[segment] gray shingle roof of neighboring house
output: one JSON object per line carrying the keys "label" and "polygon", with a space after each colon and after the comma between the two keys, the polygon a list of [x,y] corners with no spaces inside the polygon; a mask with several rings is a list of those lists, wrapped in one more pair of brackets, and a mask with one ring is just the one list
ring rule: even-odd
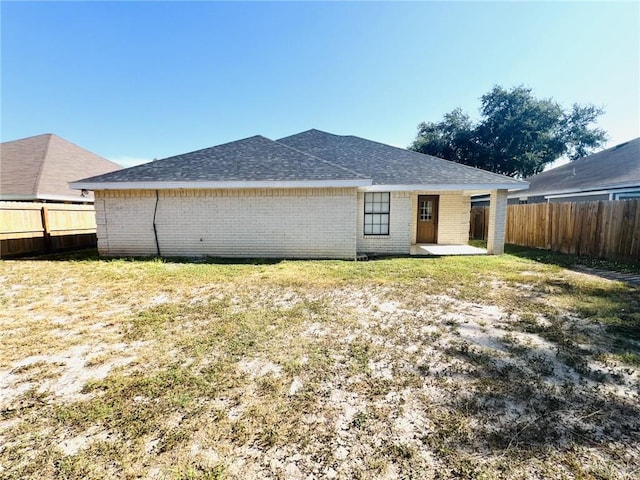
{"label": "gray shingle roof of neighboring house", "polygon": [[97,183],[128,182],[254,182],[337,181],[368,180],[365,176],[342,167],[258,135],[212,147],[159,160],[88,179],[82,180],[74,183],[89,181]]}
{"label": "gray shingle roof of neighboring house", "polygon": [[191,187],[195,181],[204,187],[228,186],[229,182],[249,187],[258,187],[262,183],[271,182],[270,186],[285,186],[276,182],[287,182],[286,186],[309,186],[313,185],[324,186],[352,185],[357,186],[381,185],[442,187],[497,188],[525,189],[526,183],[504,176],[426,155],[352,136],[339,136],[317,130],[310,130],[275,141],[261,136],[256,136],[156,161],[103,175],[74,182],[74,188],[180,188]]}
{"label": "gray shingle roof of neighboring house", "polygon": [[17,140],[4,142],[0,146],[0,200],[20,200],[24,201],[43,200],[85,202],[94,199],[90,193],[83,197],[82,192],[70,188],[67,183],[81,176],[97,175],[119,169],[120,166],[85,149],[52,134],[44,134]]}
{"label": "gray shingle roof of neighboring house", "polygon": [[343,166],[366,174],[372,177],[374,185],[455,184],[506,184],[522,188],[526,185],[515,179],[450,161],[354,136],[340,136],[313,129],[277,140],[279,142],[331,161]]}
{"label": "gray shingle roof of neighboring house", "polygon": [[529,190],[517,195],[530,197],[566,193],[593,191],[630,186],[640,186],[640,137],[558,167],[551,169],[526,179],[530,184]]}

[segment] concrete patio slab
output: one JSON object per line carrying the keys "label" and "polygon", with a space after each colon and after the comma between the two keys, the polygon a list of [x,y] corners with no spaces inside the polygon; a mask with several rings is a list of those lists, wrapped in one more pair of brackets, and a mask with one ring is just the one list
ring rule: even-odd
{"label": "concrete patio slab", "polygon": [[468,245],[443,245],[421,244],[411,245],[410,255],[425,256],[433,255],[440,256],[463,255],[487,255],[487,250],[482,248],[475,247]]}

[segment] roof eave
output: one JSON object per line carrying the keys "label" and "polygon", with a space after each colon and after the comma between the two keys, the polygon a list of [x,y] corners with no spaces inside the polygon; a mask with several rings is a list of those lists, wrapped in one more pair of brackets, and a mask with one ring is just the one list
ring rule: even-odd
{"label": "roof eave", "polygon": [[366,191],[450,191],[454,190],[477,191],[505,190],[514,191],[527,189],[529,184],[525,182],[518,184],[509,183],[501,184],[483,184],[419,184],[379,184],[362,187],[359,190]]}
{"label": "roof eave", "polygon": [[580,193],[597,192],[627,188],[640,187],[640,181],[634,182],[620,184],[598,185],[594,185],[587,187],[550,190],[531,190],[526,192],[527,196],[546,196],[563,195]]}
{"label": "roof eave", "polygon": [[339,180],[276,180],[254,181],[164,181],[98,182],[83,181],[73,182],[69,184],[72,189],[85,190],[153,190],[176,189],[235,189],[258,188],[338,188],[367,186],[372,184],[372,179],[343,179]]}
{"label": "roof eave", "polygon": [[69,202],[86,202],[93,203],[94,199],[92,194],[88,194],[91,196],[73,195],[45,194],[0,194],[0,201],[21,201],[25,202],[40,201]]}

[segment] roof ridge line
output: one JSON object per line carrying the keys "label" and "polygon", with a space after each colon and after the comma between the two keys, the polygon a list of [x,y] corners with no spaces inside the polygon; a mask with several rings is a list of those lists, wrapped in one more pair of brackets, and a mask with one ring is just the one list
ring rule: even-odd
{"label": "roof ridge line", "polygon": [[375,140],[372,140],[354,135],[347,135],[342,137],[353,138],[370,142],[375,143],[382,146],[400,150],[405,152],[409,152],[429,157],[440,162],[445,162],[455,164],[459,166],[464,167],[470,169],[477,170],[496,176],[504,177],[508,177],[515,181],[524,181],[507,175],[494,172],[462,163],[449,160],[443,158],[428,154],[426,154],[405,148],[400,147],[383,143]]}
{"label": "roof ridge line", "polygon": [[243,138],[222,143],[223,144],[214,145],[198,149],[183,153],[181,153],[162,158],[158,158],[149,162],[142,164],[132,166],[126,168],[133,168],[137,166],[144,165],[154,162],[162,162],[166,160],[172,159],[204,151],[209,150],[226,145],[247,140],[253,138],[260,137],[272,141],[274,141],[260,134],[256,134]]}
{"label": "roof ridge line", "polygon": [[44,168],[44,165],[47,159],[48,153],[50,148],[51,140],[54,134],[44,134],[48,137],[42,158],[39,164],[38,168],[38,172],[35,177],[35,180],[33,185],[35,194],[37,195],[39,191],[40,180],[41,180]]}

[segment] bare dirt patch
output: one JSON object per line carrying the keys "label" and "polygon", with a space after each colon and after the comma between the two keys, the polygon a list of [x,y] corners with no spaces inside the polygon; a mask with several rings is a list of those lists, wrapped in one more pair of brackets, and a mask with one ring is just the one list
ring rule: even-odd
{"label": "bare dirt patch", "polygon": [[[7,292],[2,298],[0,357],[0,476],[8,478],[352,478],[632,478],[640,461],[640,418],[637,338],[633,327],[640,304],[637,290],[529,262],[492,258],[484,264],[475,259],[392,260],[359,264],[344,262],[286,262],[270,265],[164,264],[160,262],[0,262],[0,276]],[[64,277],[62,285],[37,281],[44,274]],[[73,281],[89,278],[91,287],[81,288]]]}

